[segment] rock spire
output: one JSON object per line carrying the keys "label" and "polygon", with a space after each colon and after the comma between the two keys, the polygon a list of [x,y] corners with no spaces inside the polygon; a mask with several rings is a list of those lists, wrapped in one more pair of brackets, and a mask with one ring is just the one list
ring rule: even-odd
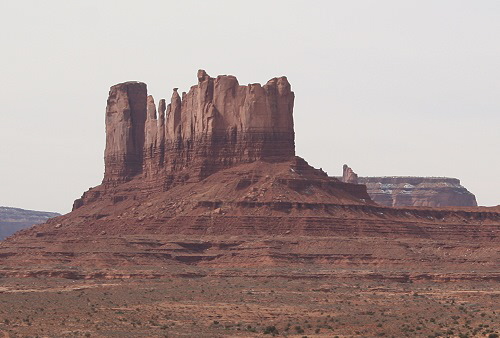
{"label": "rock spire", "polygon": [[359,184],[358,183],[358,175],[346,164],[344,164],[343,167],[343,171],[342,182],[347,183]]}

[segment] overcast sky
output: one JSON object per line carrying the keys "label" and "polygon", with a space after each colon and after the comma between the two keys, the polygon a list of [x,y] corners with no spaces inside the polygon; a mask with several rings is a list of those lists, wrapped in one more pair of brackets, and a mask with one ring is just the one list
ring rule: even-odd
{"label": "overcast sky", "polygon": [[100,184],[104,172],[103,153],[105,144],[104,117],[107,96],[110,85],[129,80],[145,81],[154,99],[170,98],[173,86],[185,92],[197,81],[195,72],[202,67],[211,75],[232,74],[243,84],[265,82],[272,77],[287,75],[296,96],[294,112],[297,154],[316,167],[321,167],[331,175],[340,175],[345,162],[361,176],[385,176],[400,175],[457,177],[474,194],[481,205],[500,205],[500,0],[336,1],[235,1],[163,1],[49,0],[41,1],[5,0],[0,3],[0,205],[66,213],[70,211],[73,201],[90,187]]}

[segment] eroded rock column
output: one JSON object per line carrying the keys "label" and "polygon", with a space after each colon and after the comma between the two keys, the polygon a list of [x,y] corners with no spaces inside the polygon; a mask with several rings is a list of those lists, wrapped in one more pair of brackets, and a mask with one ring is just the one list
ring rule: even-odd
{"label": "eroded rock column", "polygon": [[111,87],[107,101],[106,114],[106,147],[104,156],[105,160],[105,171],[103,183],[116,182],[121,182],[129,180],[142,172],[143,160],[143,151],[145,139],[145,129],[147,98],[147,89],[146,84],[139,82],[126,82]]}

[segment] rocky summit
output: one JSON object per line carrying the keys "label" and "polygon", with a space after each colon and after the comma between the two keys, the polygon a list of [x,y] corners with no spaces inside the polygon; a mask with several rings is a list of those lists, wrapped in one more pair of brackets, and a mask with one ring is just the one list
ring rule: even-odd
{"label": "rocky summit", "polygon": [[139,82],[128,82],[113,86],[110,91],[106,111],[106,142],[104,183],[126,182],[139,174],[152,180],[163,179],[166,187],[177,182],[203,179],[217,171],[241,163],[247,163],[262,159],[273,160],[287,160],[295,155],[294,145],[293,113],[294,94],[286,77],[273,78],[264,85],[256,84],[240,86],[236,77],[224,75],[213,79],[201,69],[198,73],[198,83],[181,97],[175,87],[170,102],[166,107],[164,99],[160,100],[157,109],[153,97],[148,95],[146,85]]}
{"label": "rocky summit", "polygon": [[198,336],[203,337],[271,335],[346,336],[448,336],[466,329],[467,334],[495,333],[498,309],[499,255],[500,213],[498,208],[474,207],[388,207],[374,203],[354,172],[345,165],[343,179],[334,178],[295,155],[293,119],[294,94],[286,77],[273,78],[264,85],[252,84],[242,87],[234,76],[211,77],[200,69],[197,84],[181,96],[175,88],[168,106],[163,98],[156,104],[143,82],[127,82],[111,87],[106,109],[105,175],[102,183],[86,192],[76,201],[72,212],[19,232],[0,243],[1,313],[0,333],[26,337],[41,332],[49,336],[71,335],[100,336]]}

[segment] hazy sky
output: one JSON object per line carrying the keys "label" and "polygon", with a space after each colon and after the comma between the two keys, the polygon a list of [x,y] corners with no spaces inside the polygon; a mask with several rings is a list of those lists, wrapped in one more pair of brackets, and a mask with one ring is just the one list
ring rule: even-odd
{"label": "hazy sky", "polygon": [[196,72],[201,67],[211,75],[232,74],[243,84],[265,82],[272,77],[287,75],[296,96],[294,112],[297,154],[316,167],[321,167],[331,175],[340,175],[345,162],[361,176],[400,175],[457,177],[474,194],[481,205],[500,205],[500,0],[465,1],[455,0],[292,1],[213,1],[137,1],[3,0],[0,5],[0,205],[59,212],[69,212],[73,201],[89,188],[100,183],[103,175],[104,117],[107,96],[110,85],[129,80],[145,81],[154,99],[170,98],[173,86],[185,92],[196,83]]}

